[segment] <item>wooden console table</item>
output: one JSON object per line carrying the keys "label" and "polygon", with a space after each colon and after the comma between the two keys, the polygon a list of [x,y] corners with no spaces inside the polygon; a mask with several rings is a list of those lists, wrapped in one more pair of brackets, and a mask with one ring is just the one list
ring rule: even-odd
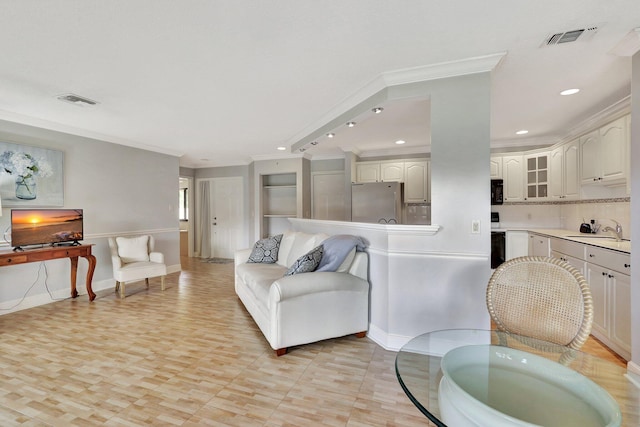
{"label": "wooden console table", "polygon": [[76,288],[76,279],[77,273],[78,257],[86,258],[89,264],[86,280],[86,285],[89,301],[93,301],[96,295],[92,289],[92,279],[96,264],[96,258],[92,255],[91,250],[92,245],[80,245],[78,246],[58,246],[34,249],[28,249],[18,252],[0,252],[0,267],[65,258],[70,258],[71,266],[71,297],[75,299],[78,295]]}

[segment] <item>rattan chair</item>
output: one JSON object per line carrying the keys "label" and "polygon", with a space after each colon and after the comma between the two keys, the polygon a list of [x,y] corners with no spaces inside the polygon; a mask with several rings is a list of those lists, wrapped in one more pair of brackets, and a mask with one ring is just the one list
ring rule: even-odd
{"label": "rattan chair", "polygon": [[512,259],[500,265],[492,275],[487,286],[486,301],[490,316],[498,329],[515,334],[538,339],[578,349],[584,344],[590,334],[593,318],[593,305],[589,286],[582,274],[566,262],[555,258],[526,256]]}

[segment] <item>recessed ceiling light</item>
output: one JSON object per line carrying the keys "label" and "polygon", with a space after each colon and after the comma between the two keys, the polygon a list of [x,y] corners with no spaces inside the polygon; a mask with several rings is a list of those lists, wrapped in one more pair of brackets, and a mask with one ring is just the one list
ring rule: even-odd
{"label": "recessed ceiling light", "polygon": [[356,124],[356,122],[350,121],[351,122],[347,122],[346,125],[351,128],[355,126]]}
{"label": "recessed ceiling light", "polygon": [[396,143],[395,144],[401,145],[406,143],[406,141],[402,140],[398,140],[394,142]]}
{"label": "recessed ceiling light", "polygon": [[572,95],[577,93],[581,90],[576,88],[575,88],[573,89],[568,89],[561,92],[560,91],[560,95],[566,96],[568,95]]}
{"label": "recessed ceiling light", "polygon": [[376,114],[378,114],[382,112],[383,110],[383,108],[381,107],[376,107],[371,110]]}
{"label": "recessed ceiling light", "polygon": [[325,135],[329,138],[333,138],[335,135],[335,133],[328,133]]}
{"label": "recessed ceiling light", "polygon": [[277,146],[277,150],[281,151],[285,151],[286,149],[287,148],[283,146],[279,146],[278,148]]}
{"label": "recessed ceiling light", "polygon": [[526,130],[520,130],[515,133],[518,135],[523,135],[528,133],[530,131]]}

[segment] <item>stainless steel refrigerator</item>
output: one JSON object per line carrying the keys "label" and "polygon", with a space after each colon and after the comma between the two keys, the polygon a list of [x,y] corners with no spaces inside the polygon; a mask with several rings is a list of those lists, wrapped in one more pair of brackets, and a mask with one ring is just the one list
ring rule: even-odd
{"label": "stainless steel refrigerator", "polygon": [[352,184],[352,222],[378,223],[402,223],[402,198],[403,184],[398,182],[376,182],[374,183],[356,183]]}

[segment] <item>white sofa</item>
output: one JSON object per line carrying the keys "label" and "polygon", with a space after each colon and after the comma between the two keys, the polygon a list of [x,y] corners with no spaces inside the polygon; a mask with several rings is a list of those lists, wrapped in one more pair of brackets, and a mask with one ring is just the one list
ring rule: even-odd
{"label": "white sofa", "polygon": [[355,334],[359,337],[364,337],[368,328],[369,307],[368,258],[366,252],[356,252],[354,247],[335,272],[317,271],[284,276],[285,272],[296,260],[322,243],[328,236],[324,234],[308,234],[300,232],[288,231],[283,234],[276,263],[246,263],[253,249],[238,250],[235,254],[235,290],[238,296],[278,356],[285,354],[290,347],[332,338]]}

